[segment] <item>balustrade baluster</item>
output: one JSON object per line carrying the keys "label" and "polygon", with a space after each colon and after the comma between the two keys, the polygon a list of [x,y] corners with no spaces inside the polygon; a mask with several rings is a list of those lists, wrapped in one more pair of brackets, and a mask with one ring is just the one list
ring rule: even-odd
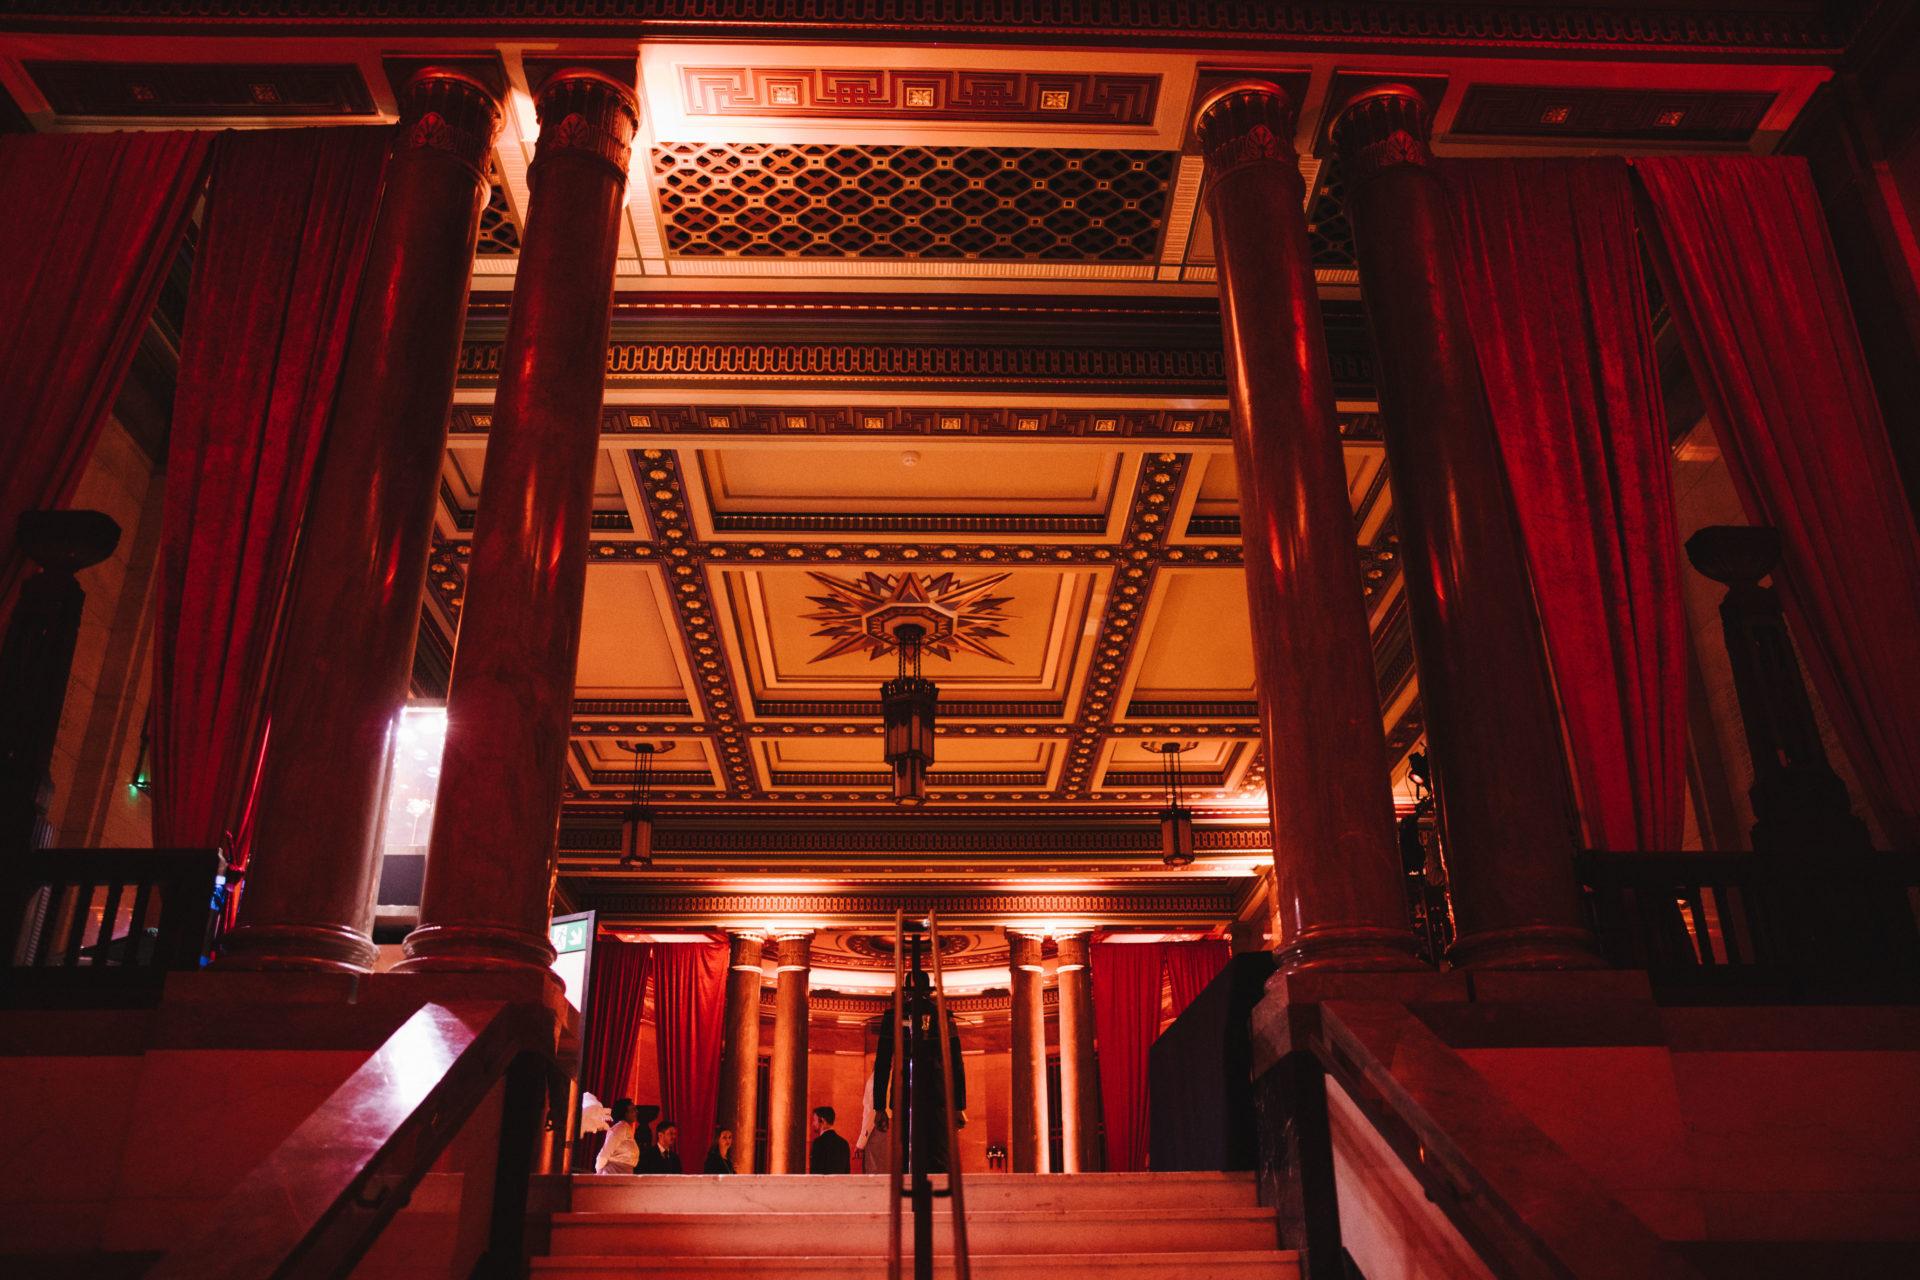
{"label": "balustrade baluster", "polygon": [[76,882],[72,919],[67,932],[63,963],[68,967],[78,967],[81,958],[80,951],[84,938],[95,887],[90,877]]}
{"label": "balustrade baluster", "polygon": [[99,952],[98,963],[104,965],[114,963],[111,954],[115,926],[120,904],[124,891],[124,883],[118,875],[108,884],[97,941]]}

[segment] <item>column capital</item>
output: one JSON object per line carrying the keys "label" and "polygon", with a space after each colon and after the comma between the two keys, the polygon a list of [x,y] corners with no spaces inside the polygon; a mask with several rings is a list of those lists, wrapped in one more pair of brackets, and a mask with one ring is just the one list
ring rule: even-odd
{"label": "column capital", "polygon": [[464,72],[449,67],[426,66],[409,77],[400,91],[400,133],[395,145],[395,153],[426,152],[443,154],[468,168],[476,178],[484,180],[492,150],[502,122],[502,107],[497,97],[483,82]]}
{"label": "column capital", "polygon": [[1080,932],[1061,936],[1057,940],[1057,970],[1064,970],[1072,968],[1084,968],[1088,962],[1091,936],[1090,932]]}
{"label": "column capital", "polygon": [[1042,964],[1042,954],[1043,934],[1039,932],[1023,932],[1007,926],[1005,933],[1009,944],[1010,964],[1015,970],[1025,968],[1039,971]]}
{"label": "column capital", "polygon": [[1342,180],[1351,186],[1366,181],[1395,166],[1430,166],[1431,115],[1425,100],[1418,90],[1405,84],[1391,83],[1370,87],[1349,100],[1339,111],[1329,131],[1340,161]]}
{"label": "column capital", "polygon": [[1292,141],[1298,108],[1280,86],[1265,80],[1249,80],[1232,83],[1210,93],[1196,110],[1195,125],[1210,178],[1217,179],[1254,164],[1270,163],[1284,167],[1298,183],[1298,155]]}
{"label": "column capital", "polygon": [[733,969],[750,969],[759,973],[764,949],[764,936],[757,932],[732,931],[728,933],[729,955],[729,967]]}
{"label": "column capital", "polygon": [[532,169],[560,155],[579,153],[613,167],[623,184],[627,177],[631,144],[638,127],[638,108],[634,88],[599,71],[587,68],[569,68],[554,73],[541,86],[536,99],[536,113],[541,127]]}
{"label": "column capital", "polygon": [[810,949],[813,932],[809,930],[798,932],[781,932],[772,936],[776,946],[776,965],[782,970],[810,968]]}

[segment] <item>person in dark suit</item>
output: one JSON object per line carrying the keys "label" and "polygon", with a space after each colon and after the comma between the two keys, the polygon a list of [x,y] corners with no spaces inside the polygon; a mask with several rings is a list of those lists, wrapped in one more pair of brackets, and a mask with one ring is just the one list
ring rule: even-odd
{"label": "person in dark suit", "polygon": [[677,1148],[677,1126],[671,1119],[662,1119],[655,1130],[653,1141],[643,1147],[637,1172],[641,1174],[679,1174],[684,1172]]}
{"label": "person in dark suit", "polygon": [[734,1144],[734,1134],[732,1129],[726,1128],[717,1133],[714,1144],[706,1156],[703,1173],[711,1175],[716,1174],[734,1174],[735,1169],[731,1159],[731,1151]]}
{"label": "person in dark suit", "polygon": [[851,1172],[851,1150],[846,1140],[833,1130],[836,1114],[831,1106],[815,1107],[810,1125],[812,1138],[809,1162],[810,1172],[817,1174],[847,1174]]}
{"label": "person in dark suit", "polygon": [[[909,973],[902,1033],[910,1045],[907,1067],[912,1116],[892,1110],[893,1058],[892,1014],[884,1017],[876,1052],[873,1081],[876,1130],[883,1135],[892,1121],[912,1119],[905,1135],[908,1171],[944,1174],[948,1169],[947,1129],[940,1046],[933,1030],[936,1019],[929,978],[918,969]],[[956,1127],[965,1127],[966,1089],[965,1071],[957,1029],[950,1014],[946,1030],[954,1074],[953,1091]]]}

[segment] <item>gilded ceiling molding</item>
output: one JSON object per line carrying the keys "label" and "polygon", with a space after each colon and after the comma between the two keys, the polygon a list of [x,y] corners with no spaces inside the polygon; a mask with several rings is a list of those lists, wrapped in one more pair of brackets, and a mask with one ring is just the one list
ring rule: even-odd
{"label": "gilded ceiling molding", "polygon": [[469,0],[416,0],[402,7],[385,0],[30,0],[15,10],[14,26],[50,30],[122,25],[141,28],[181,21],[250,27],[432,33],[487,31],[520,37],[592,34],[596,38],[688,37],[813,38],[836,36],[973,39],[985,44],[1030,42],[1035,36],[1102,38],[1134,44],[1176,37],[1184,44],[1260,46],[1273,43],[1337,41],[1404,47],[1408,42],[1452,48],[1548,46],[1839,52],[1847,34],[1847,12],[1808,1],[1756,11],[1702,3],[1551,4],[1434,1],[1388,5],[1372,0],[1327,0],[1309,5],[1248,4],[1240,0],[1051,0],[1036,17],[1003,0],[766,0],[748,7],[730,0],[500,0],[477,15]]}

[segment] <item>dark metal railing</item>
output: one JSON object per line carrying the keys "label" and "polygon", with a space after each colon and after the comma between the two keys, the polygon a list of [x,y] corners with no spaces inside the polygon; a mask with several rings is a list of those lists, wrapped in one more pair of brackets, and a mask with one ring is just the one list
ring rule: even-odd
{"label": "dark metal railing", "polygon": [[1920,855],[1808,851],[1794,856],[1766,853],[1587,853],[1579,860],[1579,873],[1604,954],[1613,965],[1646,970],[1658,996],[1675,1001],[1879,1001],[1911,999],[1920,993]]}
{"label": "dark metal railing", "polygon": [[953,1269],[956,1280],[971,1279],[954,1087],[955,1069],[946,1007],[937,914],[929,914],[925,927],[932,958],[931,1017],[913,1009],[907,993],[907,973],[921,973],[921,939],[918,927],[909,935],[903,911],[895,911],[895,980],[891,1037],[892,1059],[888,1097],[896,1118],[888,1125],[890,1150],[888,1189],[888,1280],[901,1280],[903,1264],[901,1229],[904,1203],[912,1206],[914,1231],[913,1274],[916,1280],[932,1280],[934,1251],[932,1220],[933,1199],[942,1193],[933,1187],[924,1126],[934,1120],[922,1111],[923,1091],[912,1077],[916,1067],[924,1069],[923,1034],[937,1040],[942,1087],[939,1121],[943,1124],[947,1185],[953,1241]]}
{"label": "dark metal railing", "polygon": [[198,968],[210,944],[217,917],[213,899],[226,862],[217,851],[186,849],[51,849],[0,859],[0,940],[6,945],[9,964],[0,971],[0,1003],[48,1006],[139,1003],[156,995],[164,972]]}

